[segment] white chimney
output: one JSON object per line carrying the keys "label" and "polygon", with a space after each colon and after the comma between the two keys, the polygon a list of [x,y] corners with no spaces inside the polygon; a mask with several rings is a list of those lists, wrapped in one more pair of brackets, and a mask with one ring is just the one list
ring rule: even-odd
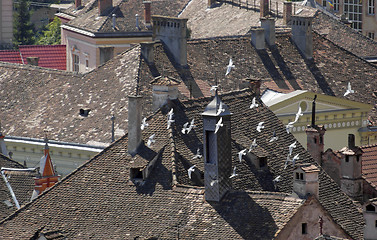
{"label": "white chimney", "polygon": [[312,59],[313,55],[313,46],[312,25],[312,21],[313,17],[299,16],[292,16],[292,38],[298,48],[306,59]]}
{"label": "white chimney", "polygon": [[293,191],[297,196],[301,198],[305,198],[309,195],[314,195],[318,200],[319,194],[319,187],[318,174],[320,170],[315,165],[306,163],[307,164],[300,164],[296,166],[294,171],[293,172]]}
{"label": "white chimney", "polygon": [[261,23],[261,27],[265,30],[265,38],[268,45],[271,46],[275,45],[276,38],[275,35],[275,19],[273,18],[260,18]]}
{"label": "white chimney", "polygon": [[266,49],[265,48],[265,30],[262,28],[257,28],[255,29],[251,29],[251,41],[253,46],[258,50]]}

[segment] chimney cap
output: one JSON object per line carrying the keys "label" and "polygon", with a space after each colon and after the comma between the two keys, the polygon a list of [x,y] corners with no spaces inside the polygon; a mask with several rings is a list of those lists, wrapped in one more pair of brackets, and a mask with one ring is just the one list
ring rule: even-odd
{"label": "chimney cap", "polygon": [[160,76],[159,76],[150,82],[151,85],[170,86],[173,86],[178,85],[182,82],[172,77]]}
{"label": "chimney cap", "polygon": [[[206,107],[202,115],[207,116],[220,116],[218,117],[224,116],[231,115],[231,113],[229,110],[228,106],[222,102],[217,93],[217,91],[213,99]],[[222,111],[218,114],[218,112],[220,108],[224,110]]]}
{"label": "chimney cap", "polygon": [[304,163],[302,164],[298,164],[296,167],[297,170],[299,168],[302,169],[305,173],[318,172],[320,171],[318,167],[313,164],[308,163]]}

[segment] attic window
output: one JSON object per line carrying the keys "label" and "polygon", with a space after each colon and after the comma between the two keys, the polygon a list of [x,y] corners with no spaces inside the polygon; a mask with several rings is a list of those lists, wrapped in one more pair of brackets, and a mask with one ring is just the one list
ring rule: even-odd
{"label": "attic window", "polygon": [[140,168],[131,168],[130,171],[130,179],[133,180],[143,180],[143,174]]}
{"label": "attic window", "polygon": [[300,177],[300,175],[297,171],[296,173],[296,179],[299,179]]}
{"label": "attic window", "polygon": [[307,223],[302,223],[302,234],[307,234]]}
{"label": "attic window", "polygon": [[375,207],[374,206],[370,204],[371,205],[367,205],[366,207],[366,211],[373,212],[375,212]]}
{"label": "attic window", "polygon": [[92,110],[88,109],[83,110],[85,109],[80,109],[80,113],[79,111],[80,116],[87,117],[88,117],[89,113],[89,112]]}

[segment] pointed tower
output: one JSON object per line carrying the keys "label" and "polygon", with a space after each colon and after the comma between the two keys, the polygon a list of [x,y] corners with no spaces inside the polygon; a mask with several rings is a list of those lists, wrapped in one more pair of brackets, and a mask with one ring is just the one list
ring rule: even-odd
{"label": "pointed tower", "polygon": [[316,125],[315,120],[316,119],[315,112],[316,105],[315,100],[316,102],[317,95],[315,95],[312,105],[312,121],[310,126],[309,124],[305,130],[307,135],[307,150],[318,164],[322,165],[322,156],[324,152],[324,135],[326,130],[323,125]]}
{"label": "pointed tower", "polygon": [[[232,170],[231,141],[231,114],[228,108],[220,99],[216,91],[215,97],[207,106],[202,114],[203,118],[204,156],[204,169],[205,199],[208,201],[220,201],[224,195],[231,187],[231,182],[229,178]],[[222,126],[218,123],[222,118]]]}
{"label": "pointed tower", "polygon": [[0,153],[6,156],[8,156],[8,152],[5,144],[5,140],[4,142],[5,135],[2,134],[1,121],[0,124]]}
{"label": "pointed tower", "polygon": [[59,179],[60,176],[55,173],[49,152],[48,139],[46,135],[45,140],[44,155],[41,159],[40,164],[40,176],[36,177],[35,180],[35,189],[33,193],[33,198],[42,193],[46,188],[51,187],[57,183]]}

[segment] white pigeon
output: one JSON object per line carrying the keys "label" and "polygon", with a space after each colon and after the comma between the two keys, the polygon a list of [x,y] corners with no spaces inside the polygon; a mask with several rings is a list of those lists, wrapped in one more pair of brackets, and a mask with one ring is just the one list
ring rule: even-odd
{"label": "white pigeon", "polygon": [[256,142],[256,139],[254,139],[250,146],[248,153],[249,152],[250,152],[258,146]]}
{"label": "white pigeon", "polygon": [[256,102],[256,98],[254,97],[252,100],[252,104],[250,105],[250,109],[254,108],[255,106],[257,108],[259,106]]}
{"label": "white pigeon", "polygon": [[154,134],[150,136],[147,142],[147,146],[150,147],[152,143],[155,143],[154,136],[155,138],[155,134]]}
{"label": "white pigeon", "polygon": [[236,167],[234,167],[233,172],[231,176],[228,178],[232,178],[238,176],[238,174],[236,172]]}
{"label": "white pigeon", "polygon": [[174,123],[175,121],[176,120],[168,119],[167,125],[167,129],[169,129],[171,127],[171,123]]}
{"label": "white pigeon", "polygon": [[246,150],[248,149],[243,149],[245,150],[240,150],[242,151],[238,152],[239,161],[242,162],[242,156],[245,155],[246,155]]}
{"label": "white pigeon", "polygon": [[346,92],[345,91],[344,96],[346,96],[351,93],[354,93],[354,90],[351,89],[351,85],[349,81],[348,86]]}
{"label": "white pigeon", "polygon": [[274,129],[273,136],[269,141],[270,142],[272,142],[278,140],[278,137],[276,136],[276,132]]}
{"label": "white pigeon", "polygon": [[191,130],[195,127],[194,123],[194,119],[192,119],[192,120],[188,129],[187,135],[189,133],[190,133]]}
{"label": "white pigeon", "polygon": [[180,131],[184,134],[186,134],[186,130],[188,133],[189,128],[187,127],[189,123],[190,122],[186,122],[183,126],[182,130]]}
{"label": "white pigeon", "polygon": [[226,70],[225,76],[226,76],[230,73],[231,69],[235,67],[233,63],[232,58],[230,58],[229,63],[227,67],[227,72]]}
{"label": "white pigeon", "polygon": [[301,107],[299,107],[298,112],[297,111],[294,123],[297,122],[300,116],[304,116],[303,115]]}
{"label": "white pigeon", "polygon": [[188,175],[191,180],[191,175],[193,171],[194,173],[196,165],[194,165],[192,166],[188,169]]}
{"label": "white pigeon", "polygon": [[297,154],[293,157],[292,162],[293,167],[294,167],[296,162],[299,158],[299,154]]}
{"label": "white pigeon", "polygon": [[167,114],[169,119],[173,119],[172,118],[174,114],[173,109],[172,107],[171,109],[168,114]]}
{"label": "white pigeon", "polygon": [[259,132],[261,132],[261,129],[266,128],[263,126],[264,122],[259,122],[257,128],[255,129]]}
{"label": "white pigeon", "polygon": [[198,147],[196,155],[191,159],[193,159],[200,158],[198,159],[202,158],[202,155],[200,153],[200,149]]}
{"label": "white pigeon", "polygon": [[141,126],[141,130],[142,130],[146,129],[144,128],[150,125],[146,122],[146,118],[143,118]]}
{"label": "white pigeon", "polygon": [[292,154],[293,148],[296,148],[296,145],[297,141],[296,141],[290,145],[289,148],[289,156]]}
{"label": "white pigeon", "polygon": [[219,121],[216,123],[215,134],[216,134],[220,127],[223,127],[222,118],[222,116]]}
{"label": "white pigeon", "polygon": [[289,134],[294,126],[293,123],[294,125],[295,121],[293,122],[289,122],[287,126],[286,124],[286,130],[288,134]]}
{"label": "white pigeon", "polygon": [[221,101],[218,109],[216,115],[219,115],[223,112],[225,112],[225,108],[224,110],[223,105]]}
{"label": "white pigeon", "polygon": [[288,165],[288,162],[292,162],[291,158],[290,160],[290,156],[288,153],[287,158],[284,165],[284,169],[286,169]]}
{"label": "white pigeon", "polygon": [[210,183],[211,186],[214,186],[215,183],[218,183],[218,180],[212,180]]}
{"label": "white pigeon", "polygon": [[274,179],[273,180],[274,184],[275,184],[280,181],[281,176],[280,175],[278,176]]}
{"label": "white pigeon", "polygon": [[216,86],[211,86],[210,91],[212,95],[214,91],[215,93],[218,88],[218,85],[214,85]]}

